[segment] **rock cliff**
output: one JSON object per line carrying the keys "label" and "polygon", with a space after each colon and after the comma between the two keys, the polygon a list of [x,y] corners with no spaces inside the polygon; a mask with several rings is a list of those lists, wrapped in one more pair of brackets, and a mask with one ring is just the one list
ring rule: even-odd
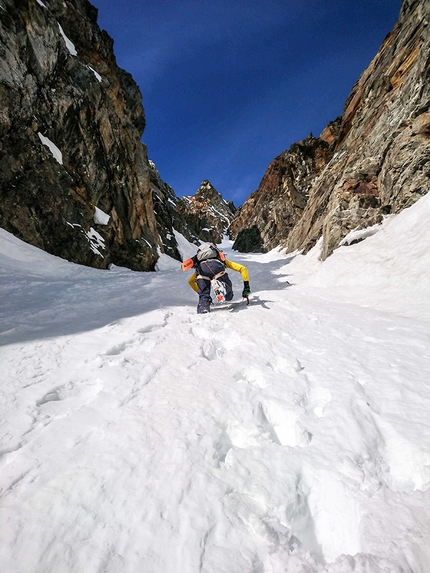
{"label": "rock cliff", "polygon": [[182,256],[178,249],[176,237],[177,232],[181,233],[189,242],[198,245],[200,244],[197,234],[188,224],[184,217],[181,216],[177,210],[177,206],[180,200],[176,195],[172,187],[162,180],[154,163],[149,160],[150,176],[150,183],[157,228],[163,248],[163,252],[178,260],[182,260]]}
{"label": "rock cliff", "polygon": [[393,30],[385,39],[378,53],[354,86],[344,108],[342,117],[328,125],[319,138],[309,137],[276,158],[269,167],[257,191],[253,193],[240,209],[230,228],[231,235],[236,238],[234,247],[240,250],[264,250],[280,245],[291,251],[301,248],[305,253],[323,236],[322,258],[326,258],[352,229],[362,228],[381,221],[384,214],[397,213],[410,205],[430,190],[430,2],[426,0],[404,0],[398,21]]}
{"label": "rock cliff", "polygon": [[176,205],[176,211],[182,217],[198,238],[202,241],[220,243],[223,237],[230,225],[234,217],[236,210],[234,204],[223,199],[221,195],[212,185],[209,181],[205,180],[201,184],[194,196],[186,196],[181,198]]}
{"label": "rock cliff", "polygon": [[112,39],[97,26],[97,10],[86,0],[1,0],[0,19],[0,225],[22,239],[49,252],[78,263],[105,268],[111,263],[139,270],[153,270],[160,251],[180,260],[176,236],[177,231],[196,244],[201,240],[219,243],[227,230],[240,251],[265,250],[278,246],[307,251],[323,236],[323,258],[328,256],[350,230],[378,223],[386,213],[396,213],[409,206],[429,190],[430,124],[430,2],[426,0],[404,0],[397,24],[354,87],[340,118],[330,123],[319,137],[309,136],[272,160],[258,188],[237,212],[233,204],[226,202],[208,181],[204,181],[194,196],[178,199],[170,186],[163,181],[140,140],[146,123],[139,89],[130,75],[116,65]]}
{"label": "rock cliff", "polygon": [[152,270],[158,257],[157,250],[164,249],[154,212],[151,182],[151,170],[141,138],[145,123],[140,91],[130,75],[116,66],[112,39],[97,26],[97,10],[86,0],[2,0],[0,15],[0,198],[1,205],[0,225],[22,239],[51,253],[81,264],[104,268],[113,263],[139,270]]}
{"label": "rock cliff", "polygon": [[311,134],[303,141],[293,144],[289,150],[283,152],[271,162],[257,190],[249,197],[238,211],[228,231],[230,236],[236,237],[234,248],[243,252],[258,251],[271,249],[279,245],[281,238],[287,237],[303,215],[315,177],[320,174],[334,153],[334,145],[328,134],[337,134],[340,122],[336,119],[326,131],[328,136],[321,138],[314,138]]}

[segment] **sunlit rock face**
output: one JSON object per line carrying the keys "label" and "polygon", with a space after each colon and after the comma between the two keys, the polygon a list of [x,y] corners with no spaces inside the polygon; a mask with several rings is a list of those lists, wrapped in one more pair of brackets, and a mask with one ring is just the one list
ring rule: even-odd
{"label": "sunlit rock face", "polygon": [[97,26],[97,11],[87,0],[2,0],[0,24],[0,47],[2,54],[0,65],[0,225],[20,238],[49,252],[78,263],[103,268],[113,263],[139,270],[152,270],[158,257],[157,250],[163,248],[154,214],[149,166],[144,147],[140,140],[146,123],[139,88],[129,74],[116,65],[111,38]]}
{"label": "sunlit rock face", "polygon": [[201,184],[195,195],[182,197],[176,205],[176,210],[186,222],[200,240],[209,242],[220,243],[223,237],[230,225],[236,212],[236,209],[232,202],[224,200],[221,195],[212,185],[208,180],[204,180]]}
{"label": "sunlit rock face", "polygon": [[[344,108],[342,117],[328,125],[319,138],[309,138],[293,146],[275,159],[269,167],[257,191],[253,193],[240,209],[230,228],[232,236],[236,238],[235,247],[241,250],[264,250],[280,245],[291,251],[300,249],[306,252],[323,236],[322,258],[327,258],[351,230],[363,228],[381,221],[384,215],[398,212],[411,205],[430,190],[430,2],[426,0],[404,0],[398,21],[393,30],[386,38],[376,56],[354,86]],[[299,155],[297,145],[302,147]]]}
{"label": "sunlit rock face", "polygon": [[[314,180],[320,174],[333,154],[334,146],[324,139],[310,136],[306,139],[291,146],[289,150],[283,152],[271,162],[258,188],[245,202],[239,209],[229,229],[229,235],[235,239],[234,248],[242,252],[261,251],[269,250],[279,245],[280,241],[287,237],[303,215]],[[336,132],[339,122],[333,122],[331,130]]]}

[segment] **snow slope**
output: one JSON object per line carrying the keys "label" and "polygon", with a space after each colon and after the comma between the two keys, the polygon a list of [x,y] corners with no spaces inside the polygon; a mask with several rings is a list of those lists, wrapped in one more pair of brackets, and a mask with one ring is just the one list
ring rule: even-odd
{"label": "snow slope", "polygon": [[[0,387],[1,425],[0,562],[6,573],[282,573],[428,573],[430,569],[430,343],[429,282],[428,196],[384,225],[380,231],[360,244],[341,248],[323,264],[313,254],[289,258],[279,251],[263,255],[231,253],[226,242],[226,255],[248,266],[254,295],[250,306],[217,307],[210,315],[195,315],[196,298],[177,262],[162,256],[157,273],[139,273],[117,268],[106,272],[77,266],[43,253],[1,230],[1,339],[2,383]],[[231,273],[238,295],[241,289],[240,275]],[[182,239],[181,246],[188,257],[190,246]]]}
{"label": "snow slope", "polygon": [[[430,319],[430,306],[429,302],[430,286],[430,193],[421,199],[416,205],[387,220],[380,231],[366,239],[362,244],[338,248],[324,264],[318,262],[311,268],[306,257],[297,257],[292,266],[296,272],[312,270],[304,284],[323,288],[325,297],[334,300],[341,296],[342,300],[393,312],[407,316]],[[319,247],[311,258],[318,254]],[[355,232],[358,236],[364,232]]]}

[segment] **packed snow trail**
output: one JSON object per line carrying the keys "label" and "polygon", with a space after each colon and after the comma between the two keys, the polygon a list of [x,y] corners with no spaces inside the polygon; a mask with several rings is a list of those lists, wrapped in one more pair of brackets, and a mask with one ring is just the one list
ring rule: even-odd
{"label": "packed snow trail", "polygon": [[[2,231],[2,292],[9,302],[2,310],[2,338],[1,433],[0,562],[7,573],[178,573],[279,573],[387,573],[427,573],[430,569],[430,388],[430,312],[424,313],[419,291],[402,314],[347,302],[341,292],[312,286],[316,279],[302,278],[312,256],[288,258],[281,253],[242,255],[227,250],[228,256],[248,266],[253,296],[250,307],[240,304],[201,316],[195,313],[196,299],[177,263],[162,257],[158,273],[135,273],[120,268],[104,272],[72,265],[22,243]],[[366,248],[377,236],[345,249],[348,264]],[[401,291],[391,291],[381,304],[402,306]],[[425,251],[417,245],[409,260],[411,273],[417,264],[413,256],[425,257]],[[231,272],[237,294],[241,291],[240,275]]]}

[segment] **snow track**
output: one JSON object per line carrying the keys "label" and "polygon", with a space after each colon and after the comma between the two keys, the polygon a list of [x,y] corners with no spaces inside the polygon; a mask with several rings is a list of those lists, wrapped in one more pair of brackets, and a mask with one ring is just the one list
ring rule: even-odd
{"label": "snow track", "polygon": [[[430,461],[429,322],[343,302],[328,302],[319,291],[284,285],[291,273],[282,254],[231,256],[248,267],[255,294],[250,306],[238,305],[233,311],[196,315],[194,296],[177,264],[152,275],[116,269],[106,273],[67,264],[22,244],[4,233],[10,254],[2,287],[11,293],[11,304],[4,311],[1,400],[1,449],[0,558],[4,572],[209,573],[323,573],[427,573],[430,567]],[[32,251],[32,277],[13,261],[15,247]],[[18,306],[34,288],[45,296]],[[239,292],[238,276],[231,275]]]}

